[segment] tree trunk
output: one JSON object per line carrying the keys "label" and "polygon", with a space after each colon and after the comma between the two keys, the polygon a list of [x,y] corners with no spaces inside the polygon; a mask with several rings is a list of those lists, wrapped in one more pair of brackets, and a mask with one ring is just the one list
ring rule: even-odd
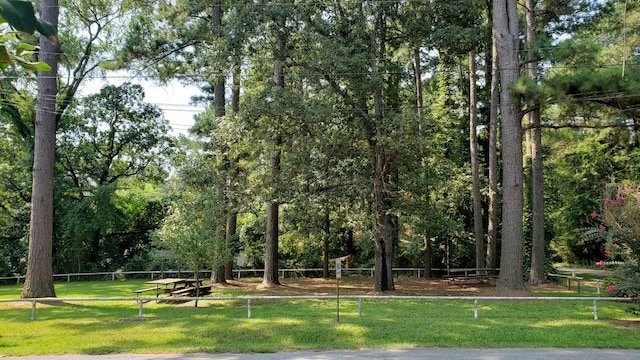
{"label": "tree trunk", "polygon": [[[414,47],[414,77],[416,97],[416,102],[417,114],[420,119],[422,116],[423,103],[422,84],[421,80],[422,72],[420,52],[420,47],[417,43]],[[421,121],[418,123],[421,125]]]}
{"label": "tree trunk", "polygon": [[[238,247],[231,242],[238,241],[236,237],[237,231],[237,220],[238,214],[236,198],[236,188],[235,184],[240,174],[237,165],[239,158],[230,158],[230,177],[228,187],[228,207],[227,230],[227,240],[228,244],[231,244],[231,259],[226,263],[225,278],[228,279],[233,279],[233,258],[237,255],[234,250]],[[237,62],[233,68],[233,84],[231,94],[231,108],[234,114],[238,114],[240,108],[239,104],[240,98],[240,88],[241,66]]]}
{"label": "tree trunk", "polygon": [[374,194],[376,210],[376,220],[374,245],[375,249],[375,266],[374,270],[375,276],[375,291],[385,291],[394,290],[393,274],[392,269],[394,245],[393,241],[395,236],[395,227],[390,213],[391,207],[391,203],[384,179],[389,175],[385,170],[387,167],[386,161],[388,160],[382,148],[376,145],[376,161],[375,165]]}
{"label": "tree trunk", "polygon": [[[37,78],[38,94],[36,104],[36,111],[34,153],[32,195],[32,202],[27,269],[25,281],[21,296],[27,298],[56,297],[53,281],[52,257],[54,174],[56,127],[57,76],[59,47],[48,40],[44,36],[40,36],[38,60],[48,63],[52,70],[48,72],[38,71]],[[42,0],[40,14],[42,20],[47,21],[57,28],[59,8],[57,0]]]}
{"label": "tree trunk", "polygon": [[[279,234],[278,230],[279,216],[279,206],[277,190],[273,190],[277,192],[272,194],[271,199],[267,207],[266,241],[265,252],[265,270],[262,285],[267,286],[279,285],[278,272],[278,250]],[[285,48],[284,27],[285,29],[286,20],[283,15],[278,22],[279,31],[277,31],[275,48],[276,58],[274,62],[274,83],[277,88],[284,88],[285,84],[284,72],[283,71],[284,62],[282,58]],[[280,169],[282,137],[279,133],[278,125],[272,140],[272,146],[270,156],[270,165],[271,171],[270,180],[272,189],[278,189],[278,183],[280,175]]]}
{"label": "tree trunk", "polygon": [[265,264],[264,275],[262,284],[265,286],[279,285],[278,270],[278,219],[279,205],[276,200],[269,204],[268,203],[267,214],[266,244],[265,249]]}
{"label": "tree trunk", "polygon": [[469,84],[470,88],[469,103],[469,124],[470,136],[469,140],[472,172],[472,188],[473,208],[474,234],[476,246],[476,268],[478,271],[485,266],[484,233],[484,228],[482,216],[482,203],[481,199],[478,151],[477,130],[476,132],[477,122],[477,97],[475,55],[473,51],[469,51]]}
{"label": "tree trunk", "polygon": [[[228,211],[226,229],[226,236],[227,248],[230,249],[232,257],[236,255],[233,249],[235,249],[235,245],[233,245],[233,242],[236,241],[237,223],[237,212],[235,209],[235,203],[233,199],[235,188],[231,184],[230,189],[228,208]],[[233,259],[230,259],[225,266],[225,279],[229,280],[233,279]],[[230,182],[233,184],[233,181]]]}
{"label": "tree trunk", "polygon": [[493,43],[492,56],[491,97],[489,132],[489,194],[488,217],[487,240],[487,254],[486,263],[489,268],[496,268],[497,264],[497,239],[498,217],[499,204],[498,187],[498,160],[497,153],[498,121],[499,91],[499,74],[498,67],[497,52],[494,39]]}
{"label": "tree trunk", "polygon": [[323,248],[323,278],[328,280],[329,276],[329,246],[331,233],[330,226],[330,214],[329,209],[325,209],[324,220],[324,225]]}
{"label": "tree trunk", "polygon": [[[540,122],[540,101],[534,101],[529,104],[531,108],[527,115],[527,122],[529,126],[529,137],[530,143],[528,147],[531,158],[532,173],[531,190],[532,222],[532,242],[530,272],[530,277],[529,282],[532,284],[539,284],[545,282],[545,249],[544,226],[544,209],[543,176],[542,144]],[[537,32],[537,22],[535,16],[536,0],[527,0],[525,5],[526,17],[526,37],[528,49],[527,54],[527,71],[532,80],[538,81],[538,73],[537,69],[538,63],[535,59],[535,55],[533,51],[533,45]]]}
{"label": "tree trunk", "polygon": [[[378,143],[377,139],[386,136],[382,126],[384,118],[383,109],[383,84],[375,83],[373,90],[374,121],[375,138],[369,141],[374,161],[374,174],[373,193],[376,211],[375,237],[374,244],[375,256],[374,283],[376,291],[389,291],[394,290],[393,269],[394,240],[397,235],[393,218],[390,212],[392,207],[392,190],[387,180],[394,171],[393,157],[388,155],[383,147]],[[381,11],[376,18],[375,26],[370,35],[370,54],[372,61],[371,71],[373,79],[380,76],[379,72],[381,63],[385,57],[386,43],[386,17]]]}
{"label": "tree trunk", "polygon": [[433,265],[432,258],[432,248],[431,241],[427,232],[425,230],[424,239],[424,250],[423,254],[424,270],[424,278],[432,278],[432,269]]}
{"label": "tree trunk", "polygon": [[494,14],[493,30],[496,41],[500,71],[501,91],[501,100],[503,180],[502,238],[499,289],[505,291],[511,291],[524,290],[523,271],[523,179],[522,129],[518,107],[518,103],[513,100],[509,91],[512,85],[516,83],[519,74],[518,53],[518,29],[517,0],[495,0],[493,4]]}

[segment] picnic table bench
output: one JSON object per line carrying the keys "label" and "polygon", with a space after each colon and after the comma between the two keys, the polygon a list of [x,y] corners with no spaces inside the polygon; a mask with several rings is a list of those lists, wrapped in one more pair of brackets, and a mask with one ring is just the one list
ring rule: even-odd
{"label": "picnic table bench", "polygon": [[140,289],[132,291],[137,294],[135,295],[139,298],[141,294],[145,292],[150,292],[152,291],[156,293],[156,297],[159,296],[159,291],[158,287],[149,287],[151,288]]}
{"label": "picnic table bench", "polygon": [[172,291],[170,295],[174,297],[194,297],[197,295],[201,296],[211,294],[211,285],[204,285],[206,286],[201,286],[197,288],[193,286],[185,287]]}

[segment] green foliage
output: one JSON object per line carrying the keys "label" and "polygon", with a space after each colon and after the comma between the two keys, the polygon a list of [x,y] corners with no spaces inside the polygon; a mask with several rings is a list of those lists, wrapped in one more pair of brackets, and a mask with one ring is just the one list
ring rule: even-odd
{"label": "green foliage", "polygon": [[59,207],[62,213],[57,215],[59,226],[55,241],[57,250],[55,255],[57,271],[94,271],[124,269],[131,268],[130,261],[146,258],[151,246],[151,233],[159,227],[166,214],[166,204],[157,190],[149,184],[122,181],[117,185],[104,185],[92,190],[91,195],[68,203],[61,201]]}
{"label": "green foliage", "polygon": [[216,269],[227,262],[229,258],[225,238],[224,228],[220,221],[223,217],[224,200],[203,189],[198,190],[193,188],[183,187],[177,183],[172,192],[177,195],[174,200],[170,215],[165,220],[161,228],[157,233],[157,239],[156,246],[171,251],[175,257],[182,260],[188,268],[196,271],[206,268]]}
{"label": "green foliage", "polygon": [[58,141],[58,165],[59,177],[56,198],[56,251],[55,256],[57,270],[70,271],[113,270],[126,267],[128,261],[145,257],[149,250],[150,232],[158,228],[165,214],[165,204],[153,183],[163,178],[164,174],[162,167],[170,153],[167,122],[162,115],[160,109],[143,101],[144,93],[139,85],[125,84],[118,87],[110,86],[103,88],[100,93],[88,96],[71,108],[67,116],[62,118],[59,131],[61,135]]}
{"label": "green foliage", "polygon": [[90,187],[94,184],[102,185],[114,183],[120,179],[137,175],[145,175],[152,177],[163,174],[157,172],[164,165],[170,152],[170,140],[167,134],[169,130],[168,122],[158,107],[144,102],[144,91],[140,85],[126,83],[119,86],[108,86],[101,89],[99,93],[88,96],[71,109],[69,116],[63,120],[60,127],[61,139],[58,146],[59,158],[66,174],[79,189]]}
{"label": "green foliage", "polygon": [[17,31],[0,33],[0,68],[5,69],[9,66],[14,66],[16,63],[22,67],[29,70],[34,70],[50,71],[51,69],[49,65],[43,62],[34,62],[29,60],[28,56],[34,53],[38,48],[34,46],[26,43],[18,43],[13,50],[9,44],[13,42],[22,34],[29,36],[33,34],[36,30],[41,34],[49,39],[53,43],[57,42],[56,28],[51,24],[36,17],[33,5],[30,1],[14,0],[0,0],[0,24],[7,23]]}
{"label": "green foliage", "polygon": [[[640,243],[637,239],[640,239],[640,186],[629,182],[620,184],[614,183],[607,186],[604,194],[599,213],[593,212],[590,217],[599,223],[597,229],[590,229],[586,231],[585,240],[597,239],[605,239],[605,248],[603,252],[609,261],[623,261],[623,270],[620,275],[621,279],[618,283],[609,287],[607,291],[631,298],[636,302],[640,301]],[[601,260],[598,265],[604,266],[608,262]],[[640,313],[640,308],[630,309],[636,313]]]}
{"label": "green foliage", "polygon": [[586,242],[581,241],[582,229],[594,226],[588,215],[595,209],[599,208],[598,200],[602,195],[602,190],[614,177],[620,179],[635,179],[638,172],[638,148],[635,144],[632,133],[629,129],[614,128],[602,130],[585,130],[578,132],[571,130],[558,130],[548,134],[551,154],[546,163],[547,171],[545,184],[548,216],[557,237],[553,247],[567,262],[593,262],[602,252],[603,240]]}
{"label": "green foliage", "polygon": [[16,0],[0,0],[0,19],[8,23],[14,28],[19,31],[28,34],[33,34],[36,30],[52,41],[56,41],[56,29],[52,25],[45,21],[36,18],[33,5],[30,1]]}

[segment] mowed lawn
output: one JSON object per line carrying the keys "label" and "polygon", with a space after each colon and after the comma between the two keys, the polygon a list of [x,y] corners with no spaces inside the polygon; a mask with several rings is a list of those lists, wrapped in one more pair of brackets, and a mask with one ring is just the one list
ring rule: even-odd
{"label": "mowed lawn", "polygon": [[[592,302],[588,300],[541,301],[537,300],[479,300],[478,305],[478,318],[474,318],[474,302],[470,300],[387,299],[363,299],[360,317],[357,299],[340,299],[340,322],[336,317],[337,299],[251,299],[251,318],[248,318],[247,298],[234,300],[214,301],[200,300],[197,309],[192,302],[173,304],[151,301],[144,304],[142,320],[138,317],[139,305],[134,299],[99,301],[66,301],[62,303],[37,303],[35,320],[31,320],[31,303],[0,302],[0,355],[15,355],[74,353],[100,354],[117,352],[138,353],[247,352],[271,352],[308,349],[314,350],[395,347],[545,347],[640,348],[640,319],[625,312],[629,304],[598,301],[598,320],[594,320]],[[135,297],[133,290],[148,287],[143,280],[55,283],[58,298]],[[258,296],[266,294],[250,286],[236,286],[214,289],[213,296]],[[18,299],[21,288],[15,285],[0,286],[0,299]],[[347,277],[342,280],[347,289],[351,280]],[[279,291],[266,292],[272,295]],[[304,286],[298,282],[296,288]]]}

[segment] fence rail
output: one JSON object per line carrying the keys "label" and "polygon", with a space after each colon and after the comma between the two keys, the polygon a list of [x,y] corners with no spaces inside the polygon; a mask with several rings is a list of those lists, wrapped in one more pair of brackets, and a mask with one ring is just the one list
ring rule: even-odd
{"label": "fence rail", "polygon": [[[167,274],[193,274],[193,271],[183,270],[158,270],[156,271],[121,271],[99,272],[67,273],[53,275],[53,279],[65,279],[69,283],[73,278],[77,280],[88,277],[99,277],[110,278],[112,282],[121,277],[125,277],[129,275],[147,275],[152,280],[157,277],[163,277]],[[322,273],[323,268],[295,268],[291,269],[278,269],[282,278],[286,278],[288,275]],[[471,273],[477,271],[485,271],[496,272],[500,269],[489,268],[483,269],[468,268],[454,269],[435,268],[430,270],[435,273],[446,274],[454,272],[459,273]],[[425,268],[392,268],[396,274],[407,274],[416,275],[418,279],[425,273]],[[264,269],[234,269],[233,272],[235,277],[239,279],[248,274],[260,274],[264,272]],[[374,274],[374,268],[346,268],[342,267],[342,274],[355,273],[365,273],[372,277]],[[0,277],[0,281],[6,281],[13,280],[19,285],[24,279],[25,275],[17,275],[8,277]],[[201,270],[200,274],[210,274],[212,270]],[[330,269],[330,273],[335,273],[335,269]]]}
{"label": "fence rail", "polygon": [[247,301],[247,317],[252,318],[252,300],[295,300],[304,299],[311,300],[354,299],[358,301],[358,317],[362,317],[363,300],[412,300],[435,301],[473,301],[474,307],[474,318],[478,318],[479,311],[478,306],[479,301],[581,301],[592,302],[593,319],[598,320],[597,301],[626,302],[632,301],[628,298],[612,297],[504,297],[482,296],[434,296],[358,295],[294,295],[290,296],[284,295],[268,295],[264,296],[215,296],[166,298],[148,297],[144,298],[126,297],[95,298],[91,297],[79,298],[46,298],[14,299],[0,299],[0,303],[31,303],[31,321],[36,319],[36,303],[74,302],[127,301],[136,302],[138,309],[138,318],[143,319],[143,310],[145,302],[182,301]]}

